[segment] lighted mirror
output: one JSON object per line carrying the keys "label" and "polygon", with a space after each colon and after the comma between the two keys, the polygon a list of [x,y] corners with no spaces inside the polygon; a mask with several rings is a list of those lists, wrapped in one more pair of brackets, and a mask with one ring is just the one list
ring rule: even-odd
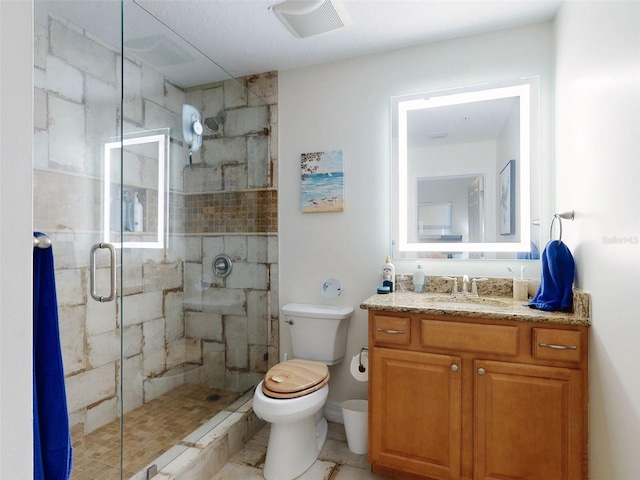
{"label": "lighted mirror", "polygon": [[483,85],[392,97],[393,197],[393,257],[473,258],[536,258],[536,248],[532,246],[532,221],[538,214],[538,205],[533,205],[531,168],[538,163],[539,86],[538,77]]}
{"label": "lighted mirror", "polygon": [[105,142],[104,147],[103,206],[103,221],[104,241],[112,244],[117,248],[164,248],[166,229],[166,174],[169,155],[169,128],[126,135],[123,139]]}

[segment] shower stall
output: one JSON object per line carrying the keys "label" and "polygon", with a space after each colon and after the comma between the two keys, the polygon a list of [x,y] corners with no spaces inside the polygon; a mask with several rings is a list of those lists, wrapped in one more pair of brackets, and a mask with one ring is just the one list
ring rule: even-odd
{"label": "shower stall", "polygon": [[[250,399],[255,386],[278,357],[277,238],[276,137],[277,75],[271,72],[236,79],[132,1],[35,1],[34,6],[34,230],[46,232],[53,244],[66,391],[74,454],[74,479],[148,479]],[[194,106],[202,118],[201,148],[191,154],[183,133],[182,109],[184,104]]]}

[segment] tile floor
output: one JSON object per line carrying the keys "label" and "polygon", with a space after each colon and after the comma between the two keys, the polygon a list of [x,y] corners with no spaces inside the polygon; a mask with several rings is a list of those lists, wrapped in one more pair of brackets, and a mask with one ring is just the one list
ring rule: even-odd
{"label": "tile floor", "polygon": [[[124,478],[129,478],[150,462],[179,442],[187,435],[202,425],[233,402],[240,394],[192,384],[184,384],[125,414],[124,421],[124,437],[125,455],[122,463]],[[88,434],[83,434],[83,424],[78,424],[71,429],[74,454],[72,480],[111,480],[119,477],[120,465],[120,419],[116,420]]]}
{"label": "tile floor", "polygon": [[[381,480],[390,478],[371,473],[370,466],[365,455],[354,454],[348,448],[344,425],[337,423],[329,422],[328,436],[325,445],[318,458],[311,468],[301,475],[297,480]],[[262,473],[263,462],[265,458],[269,432],[269,425],[266,425],[247,443],[241,451],[231,458],[212,480],[264,480]]]}

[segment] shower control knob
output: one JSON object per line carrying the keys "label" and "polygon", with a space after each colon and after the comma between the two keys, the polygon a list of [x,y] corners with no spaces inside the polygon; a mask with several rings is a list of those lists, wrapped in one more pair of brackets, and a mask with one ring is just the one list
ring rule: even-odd
{"label": "shower control knob", "polygon": [[227,277],[231,272],[233,265],[231,259],[228,255],[224,254],[220,254],[215,257],[212,263],[212,267],[214,275],[221,278]]}
{"label": "shower control knob", "polygon": [[195,121],[192,126],[193,130],[196,135],[202,135],[203,131],[203,127],[202,125],[199,121]]}

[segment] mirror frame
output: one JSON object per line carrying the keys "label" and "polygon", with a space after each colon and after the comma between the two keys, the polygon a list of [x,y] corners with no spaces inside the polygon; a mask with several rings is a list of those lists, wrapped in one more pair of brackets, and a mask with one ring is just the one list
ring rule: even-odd
{"label": "mirror frame", "polygon": [[[410,252],[529,252],[531,248],[531,206],[530,202],[531,188],[531,162],[539,162],[539,142],[540,100],[539,77],[535,76],[505,81],[412,94],[391,97],[392,141],[392,222],[393,239],[392,252],[401,258]],[[466,243],[452,242],[417,243],[408,241],[408,202],[407,155],[408,112],[419,109],[440,107],[476,101],[505,98],[518,97],[520,106],[520,155],[518,195],[520,200],[517,215],[519,241],[509,242]]]}
{"label": "mirror frame", "polygon": [[[168,181],[166,175],[169,156],[169,145],[170,139],[168,129],[162,129],[153,131],[139,132],[125,135],[123,139],[104,142],[103,201],[103,234],[104,242],[110,243],[116,248],[152,248],[161,249],[165,247],[166,211],[165,192]],[[112,241],[111,218],[111,178],[112,162],[121,163],[122,149],[131,146],[147,144],[154,144],[158,147],[153,149],[157,152],[158,170],[158,177],[155,186],[157,190],[157,232],[128,232],[124,234],[113,235],[113,237],[125,238],[129,235],[137,240],[129,241]],[[138,239],[143,236],[149,237],[151,241],[142,241]],[[149,214],[147,209],[145,215]]]}

